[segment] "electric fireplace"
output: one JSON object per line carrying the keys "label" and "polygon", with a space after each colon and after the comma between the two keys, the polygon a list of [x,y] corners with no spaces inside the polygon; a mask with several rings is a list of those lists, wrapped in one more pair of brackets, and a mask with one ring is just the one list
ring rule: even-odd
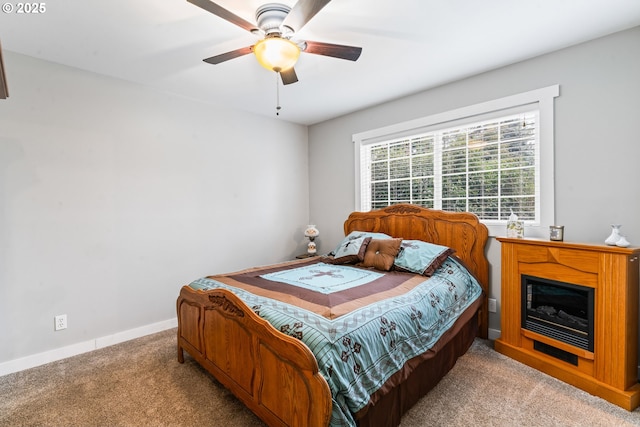
{"label": "electric fireplace", "polygon": [[501,245],[501,334],[494,344],[497,351],[628,410],[633,411],[640,406],[640,383],[638,379],[638,323],[640,284],[640,247],[623,248],[604,245],[526,238],[498,238]]}
{"label": "electric fireplace", "polygon": [[[522,288],[521,292],[522,302],[522,328],[529,330],[579,348],[589,351],[593,351],[594,341],[594,289],[587,287],[526,275],[521,275]],[[538,350],[545,352],[550,349],[544,346],[539,346]]]}

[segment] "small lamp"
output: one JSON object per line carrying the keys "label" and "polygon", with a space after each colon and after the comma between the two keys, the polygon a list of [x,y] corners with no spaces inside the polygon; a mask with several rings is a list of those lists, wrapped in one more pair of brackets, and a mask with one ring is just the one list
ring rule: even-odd
{"label": "small lamp", "polygon": [[311,255],[315,254],[317,250],[316,243],[314,242],[315,238],[319,235],[319,231],[316,227],[315,225],[307,225],[307,226],[304,232],[305,237],[309,238],[308,248],[307,252],[310,256]]}

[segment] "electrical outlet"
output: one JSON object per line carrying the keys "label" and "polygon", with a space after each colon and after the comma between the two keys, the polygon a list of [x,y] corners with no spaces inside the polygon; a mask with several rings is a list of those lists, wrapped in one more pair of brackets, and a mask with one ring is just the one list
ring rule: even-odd
{"label": "electrical outlet", "polygon": [[488,311],[494,313],[497,311],[497,303],[495,298],[489,298],[488,301]]}
{"label": "electrical outlet", "polygon": [[59,315],[55,316],[54,320],[55,330],[56,331],[62,330],[67,328],[67,315],[65,314],[61,314],[63,315]]}

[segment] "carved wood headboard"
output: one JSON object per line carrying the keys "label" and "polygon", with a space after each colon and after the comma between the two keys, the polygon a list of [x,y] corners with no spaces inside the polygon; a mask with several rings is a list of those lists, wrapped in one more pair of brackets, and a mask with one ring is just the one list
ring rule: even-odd
{"label": "carved wood headboard", "polygon": [[486,338],[488,327],[487,298],[489,283],[489,265],[485,252],[485,248],[488,238],[488,229],[474,214],[465,212],[450,212],[430,209],[410,204],[399,204],[368,212],[352,212],[344,223],[345,236],[354,230],[363,231],[381,232],[399,238],[425,241],[449,247],[456,251],[455,255],[463,261],[467,267],[476,277],[484,290],[484,301],[480,316],[480,322],[481,336]]}

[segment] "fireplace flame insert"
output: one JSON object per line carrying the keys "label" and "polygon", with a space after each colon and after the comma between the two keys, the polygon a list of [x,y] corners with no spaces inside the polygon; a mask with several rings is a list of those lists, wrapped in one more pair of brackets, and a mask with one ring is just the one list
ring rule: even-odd
{"label": "fireplace flame insert", "polygon": [[521,275],[522,289],[522,328],[526,329],[587,351],[593,351],[594,339],[594,288],[526,275]]}

